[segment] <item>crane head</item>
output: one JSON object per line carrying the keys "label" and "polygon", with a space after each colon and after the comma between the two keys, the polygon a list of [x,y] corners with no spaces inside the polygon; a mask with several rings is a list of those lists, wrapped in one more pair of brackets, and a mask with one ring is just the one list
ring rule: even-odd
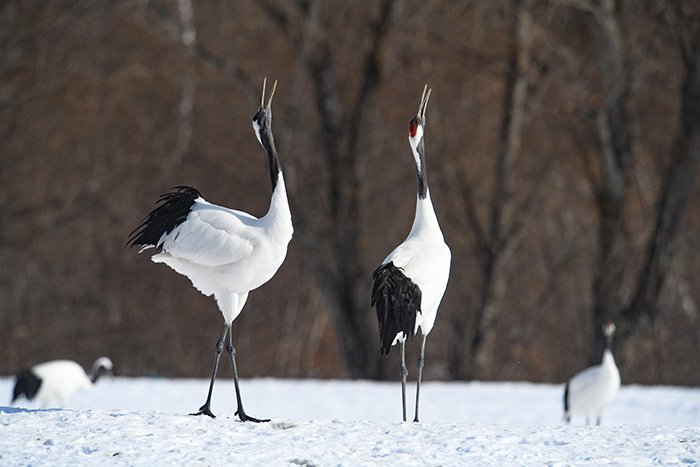
{"label": "crane head", "polygon": [[430,96],[431,90],[425,85],[422,95],[417,114],[409,123],[409,143],[412,149],[418,171],[422,173],[423,169],[424,146],[423,140],[425,121],[425,116],[427,104]]}
{"label": "crane head", "polygon": [[417,147],[418,143],[422,140],[425,123],[425,115],[428,101],[431,93],[431,89],[428,89],[427,85],[425,85],[419,106],[417,114],[409,123],[409,141],[413,147]]}
{"label": "crane head", "polygon": [[606,338],[610,338],[614,333],[616,328],[615,324],[612,321],[608,320],[603,325],[603,332],[606,337]]}
{"label": "crane head", "polygon": [[253,115],[252,123],[256,136],[261,145],[265,146],[263,142],[263,136],[269,132],[270,132],[272,118],[271,103],[278,83],[275,80],[266,105],[265,104],[265,99],[266,77],[263,82],[263,84],[260,105],[254,116]]}
{"label": "crane head", "polygon": [[423,94],[420,99],[420,104],[418,107],[418,111],[415,117],[413,117],[408,125],[408,135],[410,139],[418,141],[423,137],[423,128],[425,125],[425,110],[428,106],[428,99],[430,99],[430,93],[433,89],[428,89],[427,83],[423,89]]}

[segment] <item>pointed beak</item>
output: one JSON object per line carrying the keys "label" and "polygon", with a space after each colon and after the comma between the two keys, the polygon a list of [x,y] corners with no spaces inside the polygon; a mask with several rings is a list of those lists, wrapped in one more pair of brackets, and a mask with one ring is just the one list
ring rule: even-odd
{"label": "pointed beak", "polygon": [[265,76],[263,83],[260,106],[261,108],[270,109],[272,100],[276,89],[277,84],[277,80],[274,82],[272,90],[270,93],[268,100],[267,106],[266,107],[264,102],[265,100],[266,81],[266,77]]}
{"label": "pointed beak", "polygon": [[266,77],[265,77],[263,82],[262,89],[260,107],[262,108],[264,107],[264,103],[266,84]]}
{"label": "pointed beak", "polygon": [[425,115],[428,102],[431,93],[431,89],[427,88],[427,83],[424,88],[419,107],[417,114],[417,115],[423,119],[425,119]]}
{"label": "pointed beak", "polygon": [[272,100],[276,89],[277,84],[277,80],[275,80],[274,84],[273,82],[273,87],[268,100],[267,109],[270,109]]}

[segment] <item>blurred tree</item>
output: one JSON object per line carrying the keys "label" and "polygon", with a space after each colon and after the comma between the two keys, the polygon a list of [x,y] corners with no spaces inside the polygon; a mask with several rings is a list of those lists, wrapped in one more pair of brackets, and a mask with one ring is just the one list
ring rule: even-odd
{"label": "blurred tree", "polygon": [[700,383],[692,356],[700,350],[700,292],[693,279],[700,274],[700,185],[698,181],[698,37],[700,6],[694,1],[514,0],[479,2],[384,0],[373,3],[309,0],[277,0],[199,3],[188,0],[149,0],[91,3],[25,0],[0,4],[0,360],[6,373],[43,359],[66,357],[90,364],[98,354],[109,354],[123,373],[207,376],[210,338],[219,329],[214,303],[193,291],[184,278],[122,248],[128,234],[160,193],[177,184],[197,186],[211,202],[235,204],[261,216],[270,199],[264,158],[249,126],[263,76],[280,80],[274,104],[274,129],[290,192],[295,231],[287,259],[275,278],[252,296],[236,328],[242,376],[394,377],[392,354],[386,363],[379,360],[376,319],[369,305],[372,269],[411,227],[415,177],[404,132],[424,83],[432,86],[427,146],[433,199],[453,260],[450,281],[427,353],[426,379],[522,379],[560,382],[595,358],[599,321],[610,318],[620,322],[619,361],[625,382]]}
{"label": "blurred tree", "polygon": [[675,20],[670,25],[676,34],[676,38],[683,65],[683,83],[680,92],[680,123],[661,186],[654,213],[655,218],[652,232],[645,248],[644,261],[636,282],[634,293],[627,307],[623,310],[624,316],[630,323],[633,334],[645,333],[648,326],[659,318],[668,304],[664,299],[673,276],[679,248],[679,240],[692,194],[692,189],[697,181],[700,156],[700,26],[694,24],[693,29],[679,23],[679,11],[671,16]]}

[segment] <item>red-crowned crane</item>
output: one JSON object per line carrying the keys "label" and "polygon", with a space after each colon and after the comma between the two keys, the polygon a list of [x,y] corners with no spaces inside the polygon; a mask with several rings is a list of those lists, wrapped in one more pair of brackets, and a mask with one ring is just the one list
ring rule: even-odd
{"label": "red-crowned crane", "polygon": [[387,356],[391,347],[398,342],[401,349],[401,364],[400,371],[402,385],[403,420],[406,421],[406,379],[408,373],[405,362],[405,343],[421,329],[422,341],[417,364],[418,373],[414,422],[419,422],[419,401],[426,340],[434,324],[439,306],[447,285],[450,269],[451,253],[443,238],[430,196],[427,179],[424,143],[425,115],[431,90],[425,85],[417,114],[409,123],[409,142],[416,166],[417,180],[417,198],[415,215],[412,227],[405,241],[392,251],[373,274],[373,283],[371,303],[376,309],[379,325],[381,355]]}
{"label": "red-crowned crane", "polygon": [[60,407],[64,407],[74,392],[79,389],[88,389],[93,387],[100,377],[106,374],[111,374],[113,367],[112,361],[106,357],[100,357],[94,363],[89,377],[81,365],[71,360],[53,360],[37,364],[29,368],[22,369],[16,375],[11,404],[21,397],[25,397],[29,401],[36,400],[41,407],[49,407],[52,403]]}
{"label": "red-crowned crane", "polygon": [[615,326],[610,320],[603,324],[603,332],[606,340],[606,344],[601,364],[590,367],[576,374],[565,384],[564,399],[564,417],[566,424],[570,423],[572,414],[582,414],[586,416],[586,424],[589,425],[589,416],[596,416],[597,425],[600,425],[603,412],[615,397],[620,387],[621,381],[619,371],[616,365],[611,349]]}
{"label": "red-crowned crane", "polygon": [[272,119],[271,103],[276,87],[276,81],[265,106],[265,80],[260,105],[252,120],[255,135],[268,156],[272,188],[272,196],[268,212],[259,219],[247,213],[212,204],[206,201],[195,188],[179,187],[174,191],[161,196],[159,204],[131,234],[129,242],[131,246],[138,245],[142,249],[155,248],[157,252],[151,259],[157,263],[164,263],[190,279],[194,287],[206,296],[213,295],[224,318],[224,327],[216,343],[215,359],[206,401],[195,415],[214,416],[210,409],[212,392],[220,357],[227,337],[226,350],[233,377],[237,402],[237,414],[241,421],[267,422],[247,415],[244,410],[241,398],[231,332],[232,323],[240,313],[250,292],[269,281],[284,261],[293,232],[292,220],[283,176],[271,129]]}

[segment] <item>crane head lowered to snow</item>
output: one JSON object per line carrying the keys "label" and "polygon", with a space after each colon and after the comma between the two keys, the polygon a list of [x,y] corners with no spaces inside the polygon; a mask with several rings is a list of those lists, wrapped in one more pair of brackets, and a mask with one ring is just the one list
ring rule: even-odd
{"label": "crane head lowered to snow", "polygon": [[163,263],[190,279],[194,287],[208,297],[213,295],[224,318],[224,326],[216,345],[215,360],[206,401],[195,415],[203,414],[214,417],[210,407],[213,387],[221,354],[225,346],[233,377],[237,401],[237,414],[241,421],[266,422],[247,415],[242,405],[231,333],[231,325],[243,308],[250,292],[270,280],[284,261],[293,232],[292,220],[283,176],[272,134],[272,118],[271,103],[276,87],[276,81],[265,106],[265,79],[260,104],[251,122],[256,136],[268,157],[272,187],[272,196],[268,211],[262,218],[207,202],[195,188],[178,187],[175,191],[162,195],[157,206],[131,234],[128,244],[145,249],[155,247],[157,252],[151,259],[157,263]]}
{"label": "crane head lowered to snow", "polygon": [[429,193],[425,160],[424,135],[426,110],[431,90],[425,85],[417,113],[409,123],[409,142],[416,166],[418,190],[415,215],[412,227],[406,239],[388,255],[373,274],[371,301],[376,310],[379,326],[381,355],[386,356],[394,344],[399,343],[401,350],[401,365],[403,418],[406,422],[406,379],[408,374],[405,363],[405,342],[421,330],[423,338],[417,364],[418,373],[414,422],[419,421],[419,400],[426,339],[434,324],[439,306],[446,288],[450,271],[451,253],[443,238]]}
{"label": "crane head lowered to snow", "polygon": [[86,374],[82,366],[73,360],[53,360],[38,364],[21,370],[16,374],[11,404],[14,404],[19,398],[23,397],[30,401],[37,400],[41,407],[47,407],[55,403],[60,407],[64,407],[75,391],[81,388],[89,389],[97,382],[100,377],[112,373],[113,367],[112,361],[106,357],[100,357],[94,362],[90,375]]}

